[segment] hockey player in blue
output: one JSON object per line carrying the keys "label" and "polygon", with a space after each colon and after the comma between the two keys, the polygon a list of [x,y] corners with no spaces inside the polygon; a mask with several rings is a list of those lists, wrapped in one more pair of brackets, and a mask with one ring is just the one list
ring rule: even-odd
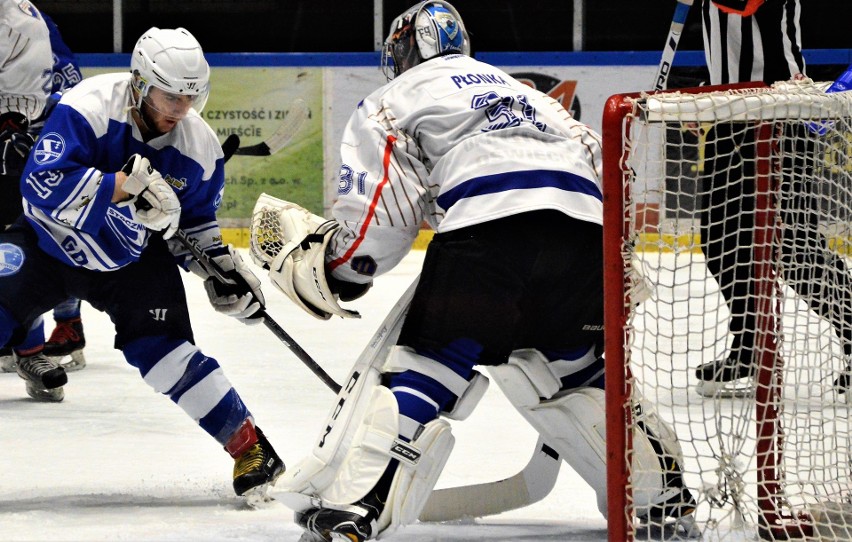
{"label": "hockey player in blue", "polygon": [[[224,187],[224,156],[214,132],[199,115],[208,95],[210,71],[198,41],[185,29],[150,29],[138,40],[131,57],[131,72],[100,75],[86,79],[65,94],[48,119],[24,169],[21,185],[25,216],[0,237],[0,345],[17,346],[39,316],[70,296],[80,297],[110,316],[116,328],[115,346],[155,390],[167,395],[235,458],[233,487],[238,495],[262,495],[285,467],[254,422],[253,417],[215,359],[205,356],[194,342],[179,265],[202,276],[214,309],[250,324],[265,304],[259,281],[230,246],[223,245],[216,215]],[[208,275],[188,252],[166,242],[179,226],[232,277],[244,279],[227,285]],[[62,367],[46,359],[25,379],[47,390],[63,385],[68,379]]]}

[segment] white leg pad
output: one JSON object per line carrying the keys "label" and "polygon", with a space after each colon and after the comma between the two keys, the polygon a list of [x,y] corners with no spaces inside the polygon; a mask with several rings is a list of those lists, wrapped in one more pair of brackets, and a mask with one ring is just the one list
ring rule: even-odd
{"label": "white leg pad", "polygon": [[408,464],[401,462],[392,483],[387,503],[377,522],[379,535],[378,539],[395,531],[398,527],[413,523],[418,519],[446,463],[455,441],[448,423],[440,418],[426,424],[423,431],[411,445],[418,449],[421,454],[416,464]]}
{"label": "white leg pad", "polygon": [[[535,350],[514,352],[509,363],[489,368],[492,377],[519,412],[562,457],[596,492],[599,511],[606,517],[607,513],[606,442],[606,407],[604,391],[596,388],[584,387],[556,393],[552,391],[555,384],[558,390],[559,382],[547,367],[545,357]],[[633,462],[634,476],[642,477],[634,485],[650,489],[635,492],[633,497],[638,513],[649,505],[665,501],[678,491],[665,488],[660,455],[655,450],[646,432],[638,429],[633,434]],[[663,459],[676,459],[682,465],[682,452],[673,429],[648,408],[642,408],[636,416],[652,434],[662,450]]]}
{"label": "white leg pad", "polygon": [[[542,399],[542,393],[550,393],[555,382],[558,390],[558,381],[552,374],[548,382],[544,357],[536,351],[526,351],[524,360],[512,355],[510,363],[489,368],[490,373],[508,398],[526,420],[537,430],[544,440],[560,454],[563,458],[596,492],[598,508],[606,517],[606,474],[605,409],[604,391],[592,388],[577,388],[555,399]],[[536,381],[531,380],[527,374],[535,374]]]}
{"label": "white leg pad", "polygon": [[344,389],[340,393],[337,401],[311,454],[284,473],[275,486],[283,491],[312,495],[332,504],[344,504],[356,501],[365,495],[376,483],[391,459],[390,451],[398,437],[399,417],[397,402],[391,391],[379,384],[379,373],[373,368],[368,368],[365,373],[354,372]]}

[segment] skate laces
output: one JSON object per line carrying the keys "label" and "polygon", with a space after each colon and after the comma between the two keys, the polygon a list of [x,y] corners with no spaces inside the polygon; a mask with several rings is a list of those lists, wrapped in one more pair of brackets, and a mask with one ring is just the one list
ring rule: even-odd
{"label": "skate laces", "polygon": [[67,320],[65,321],[58,321],[48,341],[52,343],[58,343],[79,342],[82,338],[73,325],[76,320]]}
{"label": "skate laces", "polygon": [[234,478],[256,471],[261,469],[265,459],[265,451],[259,441],[253,445],[236,460],[234,470]]}
{"label": "skate laces", "polygon": [[41,353],[35,354],[35,355],[23,357],[18,360],[18,364],[22,370],[35,376],[40,376],[51,370],[56,369],[56,365]]}

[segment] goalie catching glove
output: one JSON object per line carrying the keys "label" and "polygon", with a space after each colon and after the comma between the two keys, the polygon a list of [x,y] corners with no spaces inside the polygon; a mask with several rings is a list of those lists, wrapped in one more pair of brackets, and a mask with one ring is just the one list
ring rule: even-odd
{"label": "goalie catching glove", "polygon": [[160,173],[152,167],[148,159],[134,153],[130,158],[121,171],[126,174],[126,179],[120,189],[132,196],[120,203],[124,205],[134,204],[138,221],[148,228],[156,231],[165,230],[163,235],[164,239],[170,238],[177,230],[179,223],[181,209],[179,199],[170,186],[163,179]]}
{"label": "goalie catching glove", "polygon": [[237,318],[242,322],[251,325],[262,322],[262,312],[265,307],[265,299],[262,293],[260,281],[245,263],[239,253],[234,250],[232,246],[228,245],[211,250],[207,253],[214,264],[218,266],[220,274],[207,269],[203,263],[195,259],[191,260],[189,264],[189,270],[204,279],[204,286],[211,304],[217,312]]}
{"label": "goalie catching glove", "polygon": [[269,276],[274,285],[305,311],[317,318],[325,320],[334,315],[345,317],[360,317],[358,312],[342,308],[338,303],[338,299],[350,301],[364,294],[372,284],[357,284],[340,281],[326,274],[325,257],[329,241],[341,227],[336,221],[323,219],[296,205],[262,193],[253,211],[251,231],[251,255],[255,263],[269,270]]}

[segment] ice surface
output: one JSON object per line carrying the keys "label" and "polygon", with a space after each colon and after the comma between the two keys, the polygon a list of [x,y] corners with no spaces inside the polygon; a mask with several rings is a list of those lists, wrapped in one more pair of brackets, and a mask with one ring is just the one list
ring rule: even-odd
{"label": "ice surface", "polygon": [[[0,473],[0,541],[252,541],[297,541],[300,533],[288,508],[276,502],[261,510],[249,510],[231,490],[232,459],[169,399],[153,392],[112,346],[113,328],[107,316],[84,304],[87,368],[69,375],[65,401],[59,404],[35,403],[26,396],[23,381],[13,374],[0,374]],[[287,465],[291,465],[308,453],[332,403],[332,393],[264,326],[245,326],[210,309],[200,280],[192,275],[185,276],[197,343],[205,354],[216,358]],[[416,524],[399,531],[390,540],[415,542],[483,540],[504,541],[606,541],[606,522],[597,511],[593,491],[565,465],[555,488],[544,500],[525,509],[468,522],[444,524]],[[263,278],[269,314],[338,381],[342,379],[383,318],[420,269],[423,253],[415,251],[391,273],[376,279],[374,288],[364,297],[348,305],[362,313],[363,319],[318,321],[297,308]],[[438,487],[480,482],[511,476],[527,462],[536,440],[533,430],[514,411],[494,385],[469,420],[453,423],[457,444]]]}

